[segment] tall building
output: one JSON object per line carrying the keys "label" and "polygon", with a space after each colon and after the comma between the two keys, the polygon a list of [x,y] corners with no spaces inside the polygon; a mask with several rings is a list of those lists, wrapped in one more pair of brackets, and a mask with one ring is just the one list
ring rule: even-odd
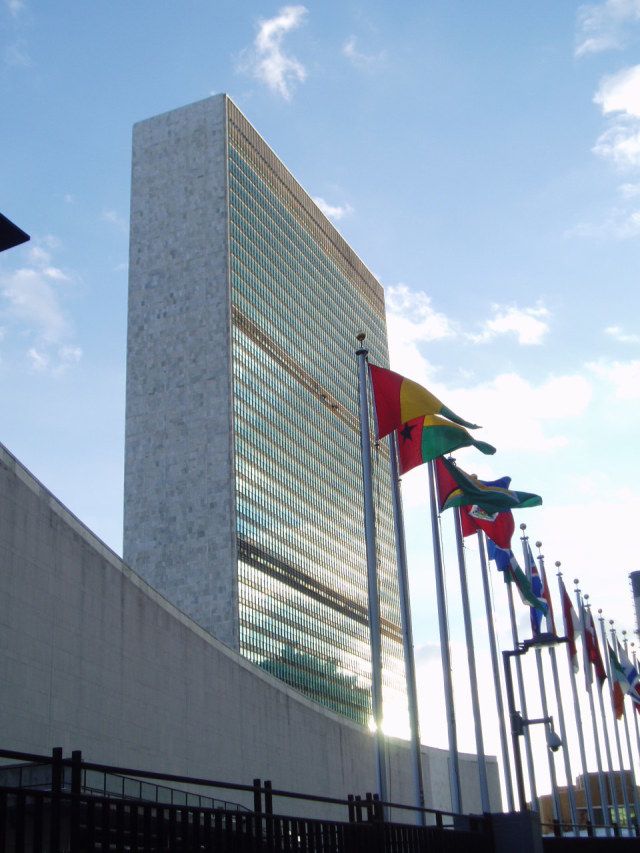
{"label": "tall building", "polygon": [[[383,288],[232,102],[223,94],[136,124],[133,141],[126,429],[124,560],[157,589],[214,636],[321,704],[364,724],[369,719],[371,675],[357,400],[356,334],[363,330],[373,361],[388,363]],[[382,447],[373,458],[377,509],[385,716],[392,725],[402,725],[407,712],[387,454]]]}

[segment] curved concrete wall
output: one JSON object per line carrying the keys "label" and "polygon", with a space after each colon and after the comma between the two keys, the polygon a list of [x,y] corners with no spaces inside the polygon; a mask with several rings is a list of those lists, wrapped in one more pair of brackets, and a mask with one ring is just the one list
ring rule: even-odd
{"label": "curved concrete wall", "polygon": [[[49,753],[53,746],[82,750],[87,760],[159,771],[248,783],[255,777],[272,780],[274,787],[336,797],[372,790],[375,780],[372,739],[368,731],[318,706],[260,670],[205,632],[127,567],[0,445],[0,706],[0,748]],[[446,752],[426,746],[423,755],[427,804],[435,808],[450,809]],[[394,802],[411,802],[411,771],[407,746],[403,741],[389,740],[390,793]],[[462,755],[461,766],[464,811],[480,812],[475,756]],[[500,808],[497,763],[491,759],[489,769],[494,810]]]}

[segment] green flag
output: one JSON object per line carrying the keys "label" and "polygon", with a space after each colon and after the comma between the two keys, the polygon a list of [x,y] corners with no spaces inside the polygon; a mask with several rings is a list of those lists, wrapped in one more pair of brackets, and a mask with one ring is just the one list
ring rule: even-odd
{"label": "green flag", "polygon": [[451,460],[443,458],[442,462],[456,483],[458,487],[449,494],[443,505],[443,509],[462,506],[475,505],[490,513],[495,513],[510,510],[542,505],[542,498],[538,495],[485,484],[476,477],[468,474],[454,464]]}

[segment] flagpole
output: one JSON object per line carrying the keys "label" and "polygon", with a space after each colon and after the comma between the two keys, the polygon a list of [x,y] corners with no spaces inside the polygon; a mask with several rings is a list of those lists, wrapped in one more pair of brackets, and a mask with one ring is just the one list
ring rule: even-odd
{"label": "flagpole", "polygon": [[[583,777],[583,783],[585,794],[585,801],[587,808],[588,820],[592,827],[596,824],[589,781],[587,760],[584,742],[582,718],[571,652],[569,645],[567,643],[567,658],[571,684],[574,709],[574,714],[577,732]],[[562,580],[562,574],[559,570],[560,562],[556,560],[558,583],[561,599],[563,592],[568,596]],[[565,740],[565,749],[567,748]]]}
{"label": "flagpole", "polygon": [[[563,742],[563,756],[571,820],[574,827],[578,828],[578,818],[573,781],[563,706],[555,647],[549,645],[549,655],[551,663],[561,738]],[[547,589],[546,573],[544,565],[544,557],[540,551],[542,543],[537,541],[536,546],[539,550],[538,558],[544,585]],[[556,635],[556,628],[552,617],[551,620],[551,632]],[[561,562],[556,562],[558,569]]]}
{"label": "flagpole", "polygon": [[371,444],[367,384],[367,369],[366,358],[369,350],[362,348],[365,333],[359,333],[357,338],[362,347],[355,352],[358,359],[360,424],[364,503],[364,512],[368,589],[368,603],[372,672],[372,709],[375,728],[375,751],[377,786],[381,802],[388,802],[388,795],[386,761],[386,747],[382,724],[382,660],[377,569],[377,559],[376,536],[371,459]]}
{"label": "flagpole", "polygon": [[[615,788],[614,777],[614,770],[610,746],[610,742],[602,689],[602,684],[598,684],[598,695],[599,705],[602,722],[603,737],[605,748],[605,753],[607,760],[608,772],[607,777],[610,801],[610,804],[613,808],[616,824],[620,828],[620,817],[617,793]],[[591,611],[591,605],[588,603],[589,595],[585,594],[584,598],[587,603],[586,606],[590,613],[591,621],[593,618]]]}
{"label": "flagpole", "polygon": [[[638,754],[640,760],[640,727],[638,723],[638,712],[634,710],[633,717],[634,721],[634,725],[636,737],[636,742]],[[635,643],[632,642],[631,644],[633,660],[634,665],[637,672],[638,668],[638,661],[637,656],[635,650]],[[640,812],[638,812],[638,819],[640,822]]]}
{"label": "flagpole", "polygon": [[[623,717],[626,741],[629,760],[633,794],[635,818],[633,825],[636,835],[639,834],[640,801],[638,794],[635,771],[634,769],[630,735],[626,710],[626,704],[623,703]],[[628,657],[628,646],[625,629],[622,632],[625,652]],[[615,645],[617,642],[615,629],[613,627],[613,622],[611,619],[611,634]],[[635,718],[636,712],[632,707]]]}
{"label": "flagpole", "polygon": [[485,814],[491,811],[489,794],[479,698],[473,632],[467,580],[466,565],[460,516],[460,511],[457,507],[454,511],[454,517],[463,614],[468,663],[477,757],[482,810]]}
{"label": "flagpole", "polygon": [[[613,719],[613,725],[618,759],[619,765],[624,808],[627,821],[628,832],[632,833],[632,824],[629,801],[626,788],[625,775],[623,764],[622,752],[617,719]],[[606,648],[605,665],[609,686],[610,697],[613,698],[613,684],[611,672],[611,663],[608,651],[608,642],[602,614],[602,609],[598,609],[598,620],[600,624],[600,630],[603,646],[603,652]],[[610,789],[613,788],[613,795],[617,803],[618,799],[614,773],[610,766]],[[604,715],[604,703],[603,703],[602,711]],[[611,619],[610,624],[614,624]]]}
{"label": "flagpole", "polygon": [[461,813],[462,809],[456,724],[452,680],[447,613],[442,556],[438,519],[438,511],[435,484],[435,463],[431,461],[427,464],[429,480],[430,509],[434,556],[434,562],[441,656],[443,674],[449,750],[449,769],[452,812]]}
{"label": "flagpole", "polygon": [[390,445],[392,496],[397,561],[401,619],[410,728],[415,804],[420,810],[417,815],[417,823],[423,826],[426,822],[425,805],[421,758],[421,747],[414,649],[409,589],[406,550],[405,531],[398,469],[396,433],[392,432],[389,437]]}
{"label": "flagpole", "polygon": [[[557,821],[561,821],[562,816],[558,791],[557,778],[553,750],[547,749],[547,757],[552,789],[552,796],[554,817]],[[549,718],[548,706],[544,675],[542,656],[542,650],[539,648],[535,648],[535,656],[543,715],[544,718]],[[527,569],[529,560],[529,554],[527,550],[528,537],[526,534],[526,524],[521,522],[520,527],[522,531],[521,539],[523,554],[523,559]],[[545,734],[549,731],[545,722]],[[532,553],[530,558],[534,559]]]}
{"label": "flagpole", "polygon": [[507,796],[508,810],[512,813],[515,809],[513,793],[513,785],[505,721],[505,717],[498,658],[493,613],[483,532],[478,530],[477,535],[480,558],[483,588],[493,674],[493,678],[498,716],[500,741]]}
{"label": "flagpole", "polygon": [[[539,805],[536,788],[534,765],[529,729],[527,725],[524,729],[525,750],[529,780],[532,810],[539,812]],[[515,658],[518,689],[521,711],[524,718],[528,717],[521,660],[521,656],[516,654]],[[513,645],[514,649],[519,649],[519,642],[513,598],[512,583],[509,579],[507,583],[507,590]]]}
{"label": "flagpole", "polygon": [[[585,684],[588,695],[591,716],[598,777],[602,823],[606,827],[607,835],[610,835],[611,819],[604,780],[595,709],[592,692],[592,682],[591,664],[588,658],[586,642],[586,626],[584,608],[579,588],[576,586],[575,592],[580,619],[583,642],[583,661],[585,676]],[[588,776],[584,784],[589,784]],[[577,579],[573,582],[578,583]]]}

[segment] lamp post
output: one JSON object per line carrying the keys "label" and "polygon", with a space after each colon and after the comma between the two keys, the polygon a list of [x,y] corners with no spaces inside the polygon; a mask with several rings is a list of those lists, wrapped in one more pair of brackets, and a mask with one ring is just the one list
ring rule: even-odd
{"label": "lamp post", "polygon": [[542,723],[546,726],[546,739],[548,748],[555,752],[564,744],[553,728],[553,718],[549,716],[533,719],[526,719],[516,710],[510,660],[514,657],[520,657],[527,653],[531,647],[554,646],[569,640],[565,637],[559,637],[549,632],[542,632],[534,639],[524,641],[519,648],[502,651],[505,677],[505,683],[511,728],[512,742],[516,775],[516,783],[521,811],[526,811],[527,807],[521,751],[519,738],[524,734],[525,726]]}

